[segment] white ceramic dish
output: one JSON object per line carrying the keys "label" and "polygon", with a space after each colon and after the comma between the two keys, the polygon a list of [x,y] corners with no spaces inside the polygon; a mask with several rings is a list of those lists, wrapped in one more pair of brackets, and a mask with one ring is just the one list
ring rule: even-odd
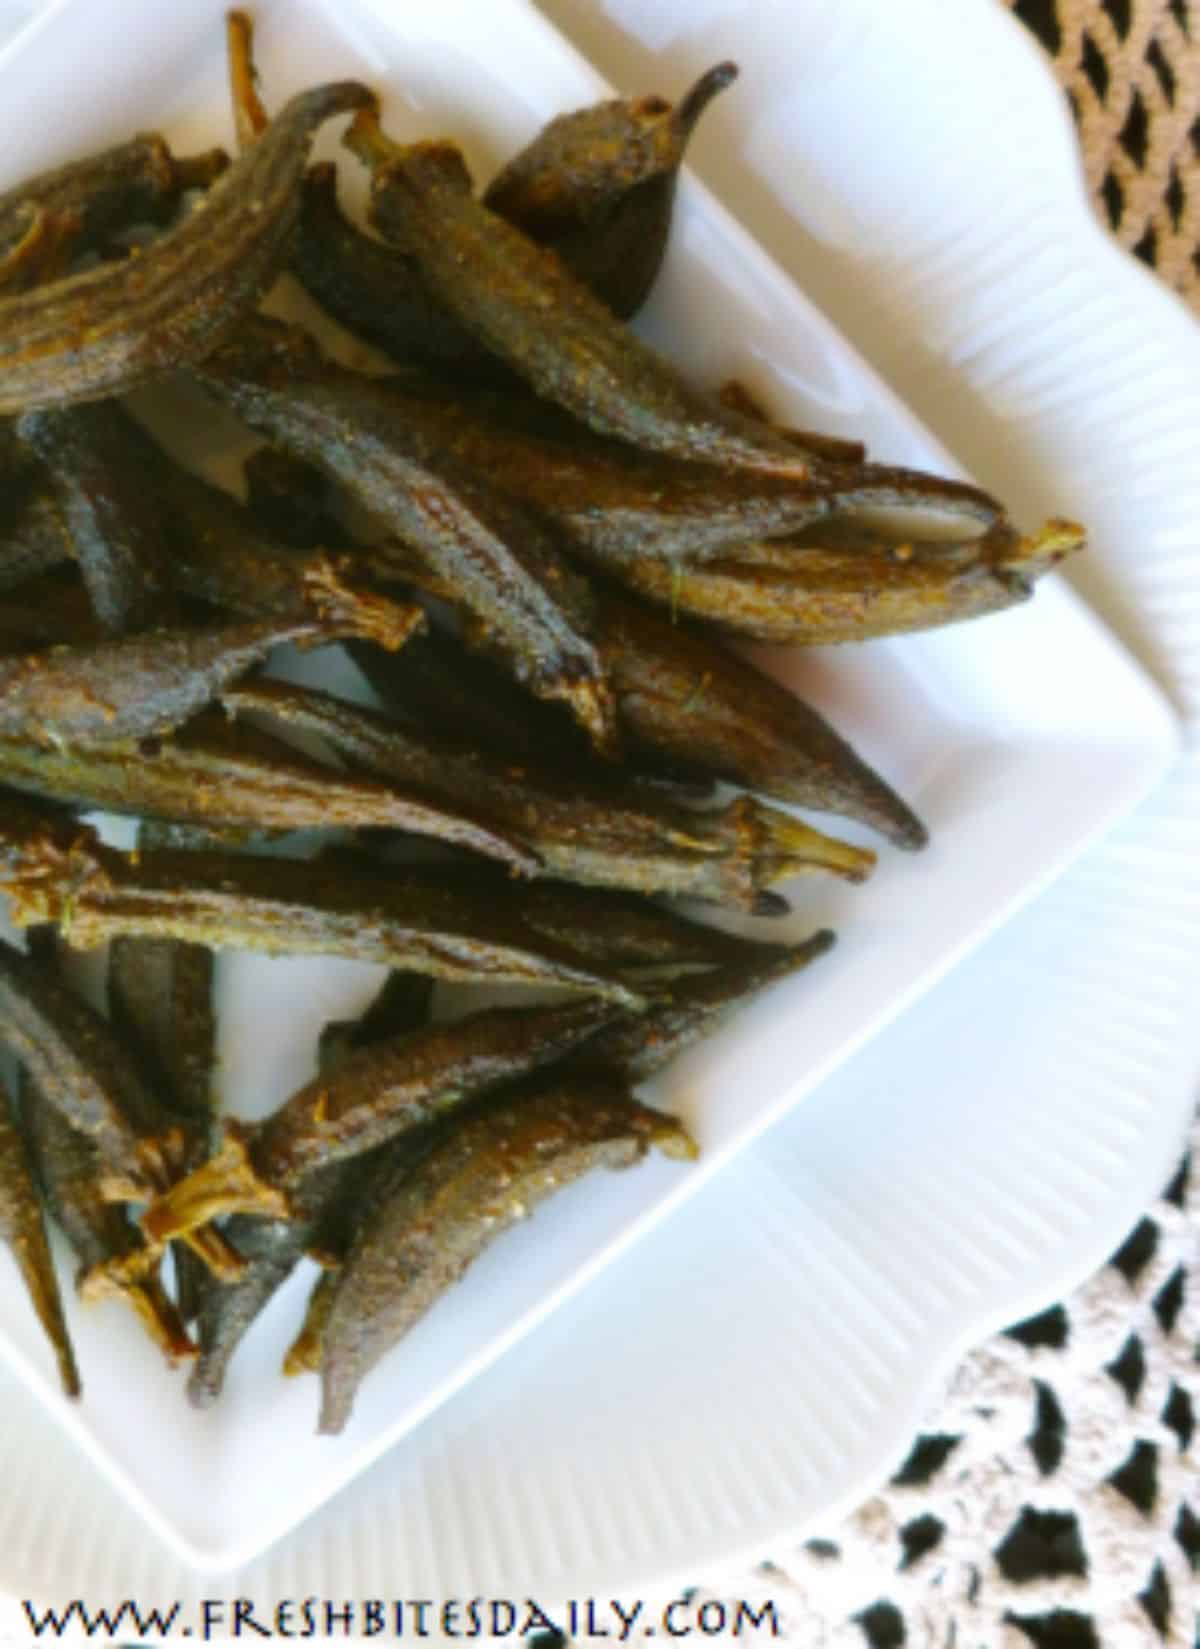
{"label": "white ceramic dish", "polygon": [[[906,1003],[1152,785],[1174,752],[1173,728],[1160,699],[1063,586],[1048,587],[1031,609],[966,630],[803,663],[797,678],[929,817],[938,846],[919,861],[888,857],[869,897],[806,892],[798,925],[832,920],[845,934],[839,953],[793,992],[783,988],[671,1075],[666,1091],[700,1129],[709,1173]],[[212,1566],[240,1563],[318,1504],[668,1206],[699,1185],[702,1175],[649,1169],[565,1199],[484,1263],[367,1394],[354,1430],[341,1445],[310,1440],[311,1395],[282,1390],[272,1372],[296,1298],[281,1304],[247,1353],[226,1410],[200,1420],[115,1321],[83,1325],[80,1348],[93,1381],[86,1409],[64,1417],[74,1434],[186,1560]],[[596,81],[524,8],[443,5],[436,19],[402,19],[364,3],[356,8],[264,7],[260,56],[273,100],[302,80],[351,71],[416,94],[415,116],[393,97],[389,113],[417,128],[463,131],[477,156],[510,148],[549,113],[596,95]],[[683,192],[677,245],[652,319],[657,336],[700,374],[774,375],[779,410],[867,437],[881,455],[941,465],[945,455],[698,187]],[[61,110],[49,149],[36,121],[52,84],[81,84],[114,23],[77,4],[58,7],[0,65],[15,88],[4,117],[8,175],[69,154],[136,125],[161,122],[180,141],[206,142],[224,132],[217,5],[193,3],[163,16],[129,3],[122,27],[142,43],[136,70],[112,60],[101,91]],[[830,1466],[841,1464],[840,1494],[864,1471],[867,1410],[893,1388],[897,1358],[920,1390],[946,1342],[923,1337],[889,1261],[899,1230],[882,1218],[875,1246],[850,1264],[863,1286],[836,1352],[814,1359],[806,1393],[813,1420],[754,1492],[761,1507],[773,1492],[831,1496]],[[473,1513],[452,1488],[440,1500],[463,1551],[458,1573],[477,1575],[490,1554],[528,1552],[546,1520]],[[566,1422],[545,1471],[563,1484],[571,1447],[597,1441],[611,1481],[645,1477],[593,1420],[565,1405],[538,1418]],[[227,1051],[236,1057],[253,969],[292,990],[291,973],[241,961],[227,975]],[[981,1276],[998,1279],[1015,1254],[1030,1258],[984,1208]],[[664,1438],[687,1451],[706,1402],[699,1384],[683,1405],[672,1392]],[[305,971],[298,989],[324,991],[315,1020],[366,990],[364,982]],[[5,1303],[17,1365],[46,1395],[41,1347]],[[901,1204],[915,1231],[914,1186],[927,1208],[936,1188],[906,1148]],[[258,1105],[283,1092],[255,1013]],[[861,1412],[838,1426],[817,1398],[856,1392]],[[511,1468],[486,1441],[483,1479],[499,1492]],[[713,1550],[676,1514],[680,1557]],[[512,1358],[450,1412],[465,1413],[501,1380]],[[586,1310],[589,1293],[571,1315],[603,1339],[607,1322]],[[743,1544],[759,1518],[726,1525],[724,1544]],[[641,1275],[640,1253],[604,1281],[608,1300],[617,1278]],[[1115,1173],[1126,1136],[1123,1121],[1104,1151]],[[639,1549],[636,1519],[617,1544],[627,1555]],[[946,1299],[939,1271],[936,1247],[921,1260]],[[345,1559],[360,1574],[369,1546],[354,1544]],[[982,1180],[967,1207],[948,1194],[964,1220],[982,1201]],[[835,1273],[817,1268],[810,1309]],[[890,1316],[918,1330],[899,1339],[887,1330]],[[706,334],[705,319],[721,315],[721,338]],[[271,1405],[267,1452],[258,1415]],[[703,1201],[685,1217],[694,1239]],[[541,1561],[540,1574],[577,1572]],[[934,1107],[934,1133],[950,1121]]]}

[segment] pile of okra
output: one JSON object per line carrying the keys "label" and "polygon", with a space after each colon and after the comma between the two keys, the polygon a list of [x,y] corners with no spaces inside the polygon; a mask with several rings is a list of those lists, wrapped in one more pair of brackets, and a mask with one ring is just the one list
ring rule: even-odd
{"label": "pile of okra", "polygon": [[[864,880],[876,855],[801,822],[803,808],[854,820],[902,850],[925,844],[923,823],[824,718],[728,642],[847,643],[974,618],[1027,600],[1037,579],[1083,540],[1062,520],[1022,538],[999,501],[974,486],[872,461],[855,442],[777,425],[740,385],[697,386],[629,329],[661,266],[688,136],[737,70],[720,63],[674,104],[656,95],[605,103],[556,118],[479,192],[455,142],[390,140],[371,90],[353,80],[312,87],[269,114],[257,92],[249,19],[233,13],[227,35],[237,152],[179,156],[151,133],[26,181],[0,198],[0,874],[21,944],[0,943],[0,1036],[18,1075],[0,1102],[0,1221],[72,1395],[81,1389],[44,1221],[55,1220],[76,1255],[81,1297],[120,1299],[171,1359],[191,1359],[190,1399],[209,1405],[253,1320],[306,1255],[323,1268],[284,1370],[320,1374],[322,1432],[344,1427],[362,1380],[506,1226],[591,1168],[631,1166],[652,1147],[685,1159],[696,1149],[679,1120],[641,1104],[631,1091],[740,1001],[821,956],[832,934],[785,946],[736,936],[696,917],[698,906],[777,917],[801,873]],[[227,949],[358,958],[389,970],[362,1018],[325,1027],[308,1084],[254,1126],[214,1114],[213,952]],[[185,379],[259,439],[237,498],[179,462],[125,397],[149,383],[169,398]],[[373,691],[376,709],[265,674],[282,644],[344,647]],[[283,276],[363,345],[355,369],[259,306]],[[336,164],[309,165],[317,129],[347,114],[342,165],[370,172],[367,228],[343,215]],[[544,987],[531,1005],[431,1017],[436,980]],[[80,996],[60,966],[66,950],[108,944],[107,1015]],[[106,846],[83,817],[99,809],[139,820],[136,852]]]}

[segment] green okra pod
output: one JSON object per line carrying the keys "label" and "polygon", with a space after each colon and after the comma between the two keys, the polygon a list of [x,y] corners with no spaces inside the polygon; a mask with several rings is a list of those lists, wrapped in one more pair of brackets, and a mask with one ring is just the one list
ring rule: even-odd
{"label": "green okra pod", "polygon": [[109,264],[0,301],[0,413],[116,394],[206,354],[221,342],[257,302],[280,265],[298,210],[298,186],[315,129],[332,116],[369,106],[374,99],[364,86],[348,82],[317,87],[292,99],[257,144],[215,182],[196,210],[129,262]]}
{"label": "green okra pod", "polygon": [[483,195],[483,204],[559,255],[571,271],[621,319],[633,317],[648,295],[666,252],[678,175],[690,137],[707,106],[738,76],[736,65],[724,61],[705,72],[676,105],[656,96],[611,100],[555,118],[495,176]]}
{"label": "green okra pod", "polygon": [[672,1157],[691,1159],[697,1148],[678,1120],[639,1104],[613,1079],[551,1074],[515,1095],[499,1097],[453,1128],[416,1166],[399,1165],[394,1184],[380,1190],[375,1214],[363,1225],[325,1301],[321,1336],[322,1434],[343,1431],[362,1381],[383,1356],[403,1338],[502,1231],[527,1216],[545,1198],[596,1168],[627,1168],[655,1147]]}
{"label": "green okra pod", "polygon": [[68,1398],[80,1397],[82,1386],[25,1143],[9,1112],[10,1101],[7,1091],[0,1085],[0,1242],[9,1247],[21,1272],[26,1291],[55,1355],[61,1386]]}
{"label": "green okra pod", "polygon": [[313,463],[340,482],[383,525],[402,536],[458,597],[483,635],[504,654],[521,680],[538,696],[564,700],[600,747],[613,743],[612,702],[590,634],[590,599],[586,584],[563,560],[551,535],[538,519],[475,474],[454,463],[422,429],[399,418],[384,385],[323,359],[304,333],[262,318],[243,329],[234,343],[194,368],[200,381],[233,408],[249,425],[295,456]]}
{"label": "green okra pod", "polygon": [[229,1122],[222,1151],[148,1207],[142,1218],[142,1227],[155,1242],[195,1229],[227,1212],[260,1213],[275,1218],[291,1217],[291,1197],[308,1178],[445,1117],[481,1093],[562,1058],[614,1015],[606,1003],[587,1003],[484,1010],[452,1023],[429,1026],[365,1047],[305,1085],[268,1118],[251,1129]]}
{"label": "green okra pod", "polygon": [[476,200],[462,154],[450,143],[426,143],[401,149],[382,136],[375,114],[362,110],[344,140],[372,169],[371,220],[381,233],[415,259],[432,291],[467,328],[541,393],[599,431],[643,448],[728,468],[744,468],[806,480],[809,462],[793,444],[687,384],[678,371],[629,331],[568,269],[558,255],[542,248]]}

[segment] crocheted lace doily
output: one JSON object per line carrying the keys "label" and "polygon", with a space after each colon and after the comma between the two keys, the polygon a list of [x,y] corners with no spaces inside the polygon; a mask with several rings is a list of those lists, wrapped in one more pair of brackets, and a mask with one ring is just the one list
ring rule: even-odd
{"label": "crocheted lace doily", "polygon": [[1039,36],[1069,97],[1078,126],[1089,189],[1117,239],[1149,264],[1193,305],[1200,306],[1200,4],[1195,0],[1004,0]]}
{"label": "crocheted lace doily", "polygon": [[997,1337],[964,1360],[897,1475],[851,1517],[812,1532],[799,1548],[695,1593],[696,1607],[706,1596],[776,1602],[782,1636],[814,1649],[1154,1649],[1159,1643],[1196,1649],[1200,1585],[1200,1118],[1190,1152],[1163,1195],[1103,1270],[1065,1302]]}

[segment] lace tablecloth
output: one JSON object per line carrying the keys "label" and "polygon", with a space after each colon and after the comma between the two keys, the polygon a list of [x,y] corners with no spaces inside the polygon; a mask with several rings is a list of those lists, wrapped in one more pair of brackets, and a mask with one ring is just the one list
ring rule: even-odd
{"label": "lace tablecloth", "polygon": [[[854,1513],[753,1571],[723,1578],[714,1595],[775,1599],[789,1639],[811,1649],[1150,1649],[1157,1644],[1200,1647],[1200,1118],[1187,1159],[1107,1267],[1063,1303],[997,1337],[964,1359],[893,1481]],[[1195,0],[1006,0],[1050,52],[1078,120],[1089,189],[1114,234],[1200,311],[1200,4]]]}

